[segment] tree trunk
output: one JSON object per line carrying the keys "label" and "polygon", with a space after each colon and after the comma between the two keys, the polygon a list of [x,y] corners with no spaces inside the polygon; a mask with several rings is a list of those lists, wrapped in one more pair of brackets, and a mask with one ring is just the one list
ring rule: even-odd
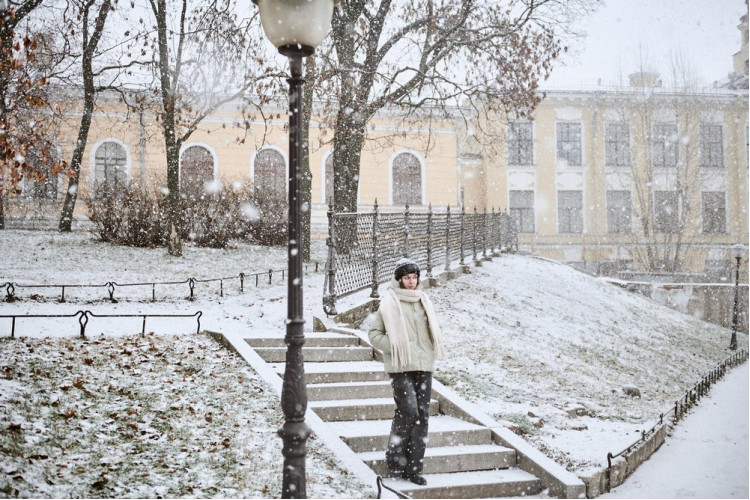
{"label": "tree trunk", "polygon": [[[338,114],[337,124],[334,134],[333,168],[334,172],[334,212],[338,213],[347,212],[352,213],[357,212],[357,199],[361,153],[365,138],[365,127],[363,123],[355,123],[342,107]],[[347,218],[340,221],[336,228],[337,250],[348,252],[356,247],[357,235],[356,218]]]}
{"label": "tree trunk", "polygon": [[72,174],[69,178],[68,188],[66,191],[61,213],[58,230],[62,232],[70,232],[72,229],[72,222],[78,191],[80,171],[84,152],[92,119],[94,98],[93,79],[90,72],[88,75],[84,74],[84,107],[79,130],[78,137],[71,161],[70,168]]}
{"label": "tree trunk", "polygon": [[158,0],[158,9],[154,12],[157,23],[160,81],[163,110],[163,129],[165,144],[167,164],[167,187],[168,191],[167,206],[167,247],[169,255],[176,256],[182,256],[179,168],[179,144],[176,138],[175,129],[175,101],[173,84],[170,78],[169,55],[167,40],[166,0]]}
{"label": "tree trunk", "polygon": [[303,90],[301,126],[302,142],[302,155],[300,159],[300,164],[302,177],[301,182],[301,201],[302,211],[301,215],[302,233],[302,245],[301,249],[303,262],[310,262],[311,223],[312,201],[312,175],[310,165],[310,150],[309,133],[313,101],[313,91],[316,74],[316,66],[314,56],[306,57],[305,80]]}
{"label": "tree trunk", "polygon": [[[84,106],[78,136],[71,163],[72,177],[69,178],[69,185],[66,192],[59,223],[59,231],[64,232],[71,232],[73,215],[77,197],[81,164],[92,120],[95,94],[93,65],[92,61],[106,22],[111,2],[107,0],[102,5],[96,18],[93,32],[89,38],[88,30],[88,22],[84,22],[83,43],[82,72],[84,92]],[[84,13],[86,21],[88,21],[89,11],[87,7]]]}

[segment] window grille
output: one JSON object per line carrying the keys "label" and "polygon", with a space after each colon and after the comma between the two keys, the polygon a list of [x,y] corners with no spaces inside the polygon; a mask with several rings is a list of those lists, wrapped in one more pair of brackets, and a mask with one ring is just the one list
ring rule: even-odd
{"label": "window grille", "polygon": [[533,132],[531,123],[519,123],[517,122],[508,124],[508,166],[529,166],[533,165]]}
{"label": "window grille", "polygon": [[398,205],[422,205],[422,180],[421,165],[418,158],[414,155],[410,153],[404,152],[396,156],[393,161],[392,171],[393,191],[393,204]]}
{"label": "window grille", "polygon": [[666,167],[673,167],[677,166],[678,156],[678,129],[676,124],[661,124],[654,125],[652,135],[652,162],[653,166]]}
{"label": "window grille", "polygon": [[557,123],[557,159],[565,162],[570,166],[582,166],[581,139],[581,123]]}
{"label": "window grille", "polygon": [[631,195],[630,191],[621,191],[609,190],[607,193],[607,227],[609,233],[618,234],[626,234],[631,233],[632,229],[631,222],[631,212],[632,208],[631,201]]}
{"label": "window grille", "polygon": [[630,165],[630,145],[629,128],[628,124],[618,123],[610,123],[605,125],[605,164],[608,166],[625,166]]}
{"label": "window grille", "polygon": [[562,190],[558,192],[558,233],[583,233],[583,202],[582,191],[576,190]]}
{"label": "window grille", "polygon": [[522,191],[518,190],[513,190],[509,192],[509,209],[510,215],[515,221],[519,233],[535,233],[534,207],[534,190],[528,190]]}

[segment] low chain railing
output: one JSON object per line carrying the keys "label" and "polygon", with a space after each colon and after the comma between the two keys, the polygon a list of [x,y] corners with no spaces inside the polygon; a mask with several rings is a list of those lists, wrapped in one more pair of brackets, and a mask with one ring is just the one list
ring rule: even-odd
{"label": "low chain railing", "polygon": [[486,211],[479,212],[476,207],[468,214],[463,206],[458,213],[449,206],[443,211],[435,212],[430,204],[426,211],[411,211],[407,203],[403,212],[380,212],[376,199],[371,213],[335,213],[331,204],[328,213],[328,253],[325,271],[323,306],[326,315],[336,315],[336,299],[368,288],[372,289],[370,296],[377,299],[379,285],[389,280],[396,262],[400,257],[408,257],[417,262],[424,271],[423,277],[430,278],[441,266],[446,271],[451,270],[451,263],[457,261],[462,267],[469,256],[474,264],[491,254],[518,250],[517,228],[515,222],[507,212]]}
{"label": "low chain railing", "polygon": [[642,432],[640,438],[626,448],[616,454],[609,452],[607,456],[606,481],[605,487],[608,493],[611,489],[611,480],[612,460],[618,457],[628,455],[649,439],[665,423],[673,428],[684,416],[689,409],[696,405],[699,400],[709,392],[710,387],[724,376],[728,369],[748,360],[748,353],[747,349],[741,349],[724,360],[711,370],[665,412],[660,414],[659,421],[648,430]]}
{"label": "low chain railing", "polygon": [[[189,289],[188,300],[195,300],[195,286],[200,283],[219,283],[219,295],[224,298],[224,281],[239,280],[240,292],[244,292],[244,288],[247,281],[254,282],[257,288],[262,283],[272,284],[274,276],[280,276],[282,280],[286,277],[287,269],[275,270],[271,268],[267,271],[256,272],[247,274],[242,272],[237,275],[225,277],[198,279],[192,277],[179,281],[154,281],[134,283],[119,283],[115,281],[108,281],[102,284],[20,284],[16,282],[7,282],[1,285],[6,291],[6,302],[12,302],[17,300],[16,290],[24,288],[29,289],[60,289],[60,302],[66,302],[66,289],[76,288],[80,289],[89,288],[105,289],[108,295],[107,299],[114,303],[119,302],[115,297],[116,288],[139,287],[151,287],[151,301],[156,303],[156,286],[166,286],[187,285]],[[314,272],[319,272],[319,262],[314,262],[305,265],[305,272],[314,267]]]}
{"label": "low chain railing", "polygon": [[201,310],[191,314],[146,314],[142,313],[134,314],[100,314],[94,313],[88,310],[84,311],[80,310],[72,314],[8,314],[0,315],[0,318],[11,319],[11,338],[15,338],[17,318],[77,318],[80,328],[80,336],[85,337],[86,328],[91,318],[142,318],[142,326],[141,335],[145,334],[146,318],[188,318],[192,317],[196,318],[197,324],[196,334],[200,332],[200,319],[203,314]]}
{"label": "low chain railing", "polygon": [[406,499],[411,498],[410,496],[385,484],[383,479],[379,474],[376,478],[376,483],[378,492],[376,498],[382,498],[382,490],[385,489],[395,494],[398,498],[402,499]]}

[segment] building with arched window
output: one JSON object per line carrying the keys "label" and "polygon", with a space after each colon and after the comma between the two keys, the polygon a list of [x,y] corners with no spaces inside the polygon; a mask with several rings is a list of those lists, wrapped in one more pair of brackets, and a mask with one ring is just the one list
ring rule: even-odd
{"label": "building with arched window", "polygon": [[[464,205],[469,210],[507,210],[517,222],[520,248],[596,271],[648,269],[726,275],[731,244],[748,242],[748,92],[739,73],[721,85],[706,89],[666,88],[656,73],[633,73],[629,84],[616,87],[597,86],[583,90],[550,90],[531,116],[474,113],[475,123],[449,117],[404,123],[395,109],[385,110],[371,119],[360,159],[357,199],[360,211],[371,211],[376,199],[381,210],[427,210]],[[180,187],[199,191],[212,181],[249,186],[254,196],[285,201],[288,183],[288,131],[283,101],[244,128],[235,103],[229,103],[201,123],[184,146],[180,157]],[[140,116],[123,114],[118,100],[101,97],[91,127],[79,192],[87,193],[99,183],[124,186],[133,181],[160,190],[166,186],[166,156],[157,114],[144,109]],[[325,237],[328,204],[334,197],[333,146],[324,120],[313,115],[310,129],[311,211],[313,237]],[[37,182],[24,182],[25,199],[36,198],[59,202],[67,187],[64,179],[56,181],[41,158],[36,161]],[[63,158],[69,158],[77,139],[75,113],[70,114],[70,126],[61,126],[56,140]],[[74,215],[80,224],[86,223],[86,207],[80,198]],[[747,60],[746,36],[742,50],[735,56],[735,69]],[[8,204],[8,226],[14,224],[12,204]],[[455,109],[455,116],[469,116],[468,110]]]}
{"label": "building with arched window", "polygon": [[191,144],[184,148],[180,156],[180,183],[181,189],[191,192],[199,192],[203,190],[205,185],[215,180],[215,170],[216,168],[214,156],[206,145]]}

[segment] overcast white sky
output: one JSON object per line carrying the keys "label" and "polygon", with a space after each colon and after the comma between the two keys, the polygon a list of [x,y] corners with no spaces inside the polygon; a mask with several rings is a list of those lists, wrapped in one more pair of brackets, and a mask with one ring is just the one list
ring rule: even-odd
{"label": "overcast white sky", "polygon": [[748,11],[744,0],[606,0],[598,11],[582,20],[580,27],[588,36],[579,40],[572,40],[568,45],[572,52],[564,57],[564,66],[556,68],[543,88],[577,86],[583,84],[594,85],[600,77],[603,83],[616,83],[639,68],[639,46],[644,47],[648,56],[648,69],[657,71],[664,75],[668,72],[670,55],[682,52],[705,85],[725,77],[732,69],[732,56],[740,49],[741,39],[738,27],[740,17]]}

